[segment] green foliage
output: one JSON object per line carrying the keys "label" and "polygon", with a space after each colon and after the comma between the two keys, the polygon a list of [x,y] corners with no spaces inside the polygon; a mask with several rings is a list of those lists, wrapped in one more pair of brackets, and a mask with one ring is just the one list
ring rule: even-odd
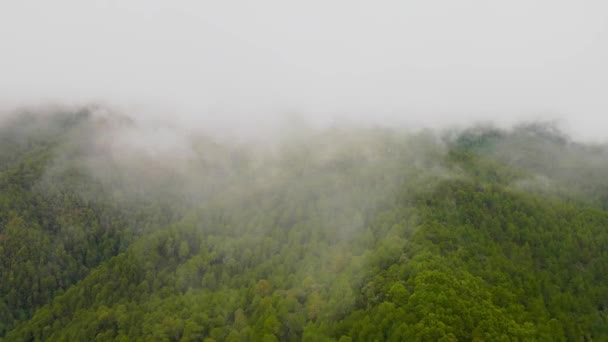
{"label": "green foliage", "polygon": [[[608,305],[608,214],[599,198],[608,197],[601,189],[590,192],[586,181],[577,182],[540,164],[532,164],[514,146],[522,146],[518,139],[537,142],[536,148],[548,150],[569,144],[553,131],[530,125],[511,132],[477,130],[464,133],[445,146],[427,133],[412,135],[380,130],[331,130],[306,141],[286,142],[275,157],[260,162],[240,150],[200,143],[197,148],[207,159],[193,167],[192,174],[203,174],[211,180],[205,184],[193,182],[188,171],[189,198],[183,196],[186,187],[162,175],[132,187],[109,187],[108,179],[96,177],[83,166],[83,145],[72,141],[81,131],[96,132],[98,123],[86,112],[43,119],[27,117],[1,133],[0,208],[0,340],[11,341],[527,341],[605,340],[608,336],[606,309]],[[540,172],[553,183],[551,192],[523,188],[522,183]],[[603,163],[588,164],[590,175],[600,171]],[[116,169],[110,169],[117,180],[124,176]]]}

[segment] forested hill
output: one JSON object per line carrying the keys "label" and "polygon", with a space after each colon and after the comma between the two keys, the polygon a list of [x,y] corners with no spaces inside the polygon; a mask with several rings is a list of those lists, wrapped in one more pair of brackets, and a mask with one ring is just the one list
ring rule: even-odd
{"label": "forested hill", "polygon": [[408,132],[392,129],[343,126],[309,131],[260,144],[230,142],[161,125],[150,125],[130,118],[93,109],[22,113],[0,123],[0,341],[533,341],[608,341],[608,147],[578,143],[548,124],[525,124],[508,130],[481,126],[455,132]]}

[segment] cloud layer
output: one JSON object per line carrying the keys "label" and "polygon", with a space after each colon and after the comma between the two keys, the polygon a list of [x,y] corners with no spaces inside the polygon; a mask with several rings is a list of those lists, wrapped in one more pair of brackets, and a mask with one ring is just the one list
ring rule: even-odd
{"label": "cloud layer", "polygon": [[103,102],[180,114],[188,120],[226,122],[254,126],[272,114],[296,112],[319,121],[341,120],[388,121],[423,125],[466,124],[473,119],[509,121],[524,118],[560,118],[572,133],[591,138],[607,138],[602,131],[608,111],[608,99],[605,95],[608,78],[608,4],[603,1],[522,1],[497,2],[477,1],[310,1],[295,3],[274,0],[253,2],[239,1],[211,2],[189,1],[88,1],[61,0],[49,2],[20,1],[0,4],[0,39],[2,46],[0,69],[0,99],[4,107],[46,101],[65,103]]}

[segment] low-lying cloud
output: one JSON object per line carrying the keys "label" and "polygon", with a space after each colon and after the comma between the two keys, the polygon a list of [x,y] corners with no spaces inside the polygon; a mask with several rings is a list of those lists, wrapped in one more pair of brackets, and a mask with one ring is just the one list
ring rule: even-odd
{"label": "low-lying cloud", "polygon": [[0,106],[9,107],[51,102],[70,105],[97,102],[140,109],[147,117],[157,113],[189,123],[240,133],[275,125],[274,117],[296,112],[313,121],[328,123],[345,120],[416,126],[466,125],[475,120],[512,122],[521,119],[560,119],[571,132],[585,138],[606,138],[603,132],[608,105],[605,90],[608,74],[605,61],[608,57],[608,4],[600,1],[512,1],[502,4],[473,0],[461,1],[409,2],[309,1],[297,4],[278,1],[214,3],[187,1],[178,4],[159,1],[82,1],[62,0],[47,3],[13,2],[0,5],[0,40],[3,44],[0,68]]}

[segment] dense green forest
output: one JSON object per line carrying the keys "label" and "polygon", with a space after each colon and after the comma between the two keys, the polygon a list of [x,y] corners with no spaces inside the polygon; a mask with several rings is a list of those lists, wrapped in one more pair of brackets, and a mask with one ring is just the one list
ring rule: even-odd
{"label": "dense green forest", "polygon": [[551,125],[532,123],[508,129],[480,126],[458,131],[416,131],[343,125],[285,135],[271,143],[240,143],[160,126],[148,127],[129,117],[88,109],[39,112],[21,111],[0,123],[0,341],[532,341],[608,341],[608,147],[575,142]]}

